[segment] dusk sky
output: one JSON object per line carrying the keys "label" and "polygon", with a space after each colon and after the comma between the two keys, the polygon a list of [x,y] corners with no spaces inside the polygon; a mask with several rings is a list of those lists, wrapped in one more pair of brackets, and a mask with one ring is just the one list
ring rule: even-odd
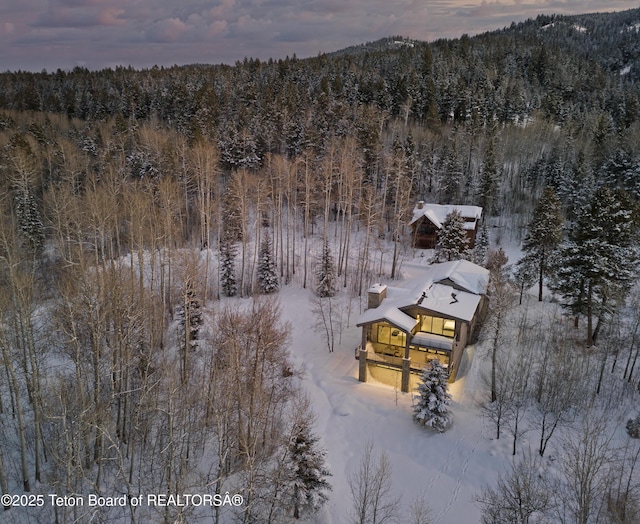
{"label": "dusk sky", "polygon": [[52,71],[82,66],[92,69],[129,65],[137,68],[195,63],[232,63],[246,56],[263,59],[296,55],[302,58],[393,35],[428,41],[442,37],[457,37],[465,33],[470,35],[507,26],[513,21],[521,21],[543,13],[571,14],[618,11],[640,6],[639,0],[503,0],[491,1],[457,0],[231,0],[0,0],[0,70]]}

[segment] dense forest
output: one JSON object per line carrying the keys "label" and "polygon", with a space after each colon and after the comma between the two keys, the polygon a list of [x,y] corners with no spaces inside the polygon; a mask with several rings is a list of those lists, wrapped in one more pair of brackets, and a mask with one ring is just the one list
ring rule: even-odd
{"label": "dense forest", "polygon": [[[310,406],[301,393],[300,374],[287,357],[288,328],[272,295],[282,284],[315,288],[322,247],[332,245],[337,286],[357,298],[381,272],[397,278],[402,254],[411,248],[406,225],[416,201],[482,205],[487,224],[516,243],[524,240],[539,200],[552,189],[573,243],[587,239],[596,217],[619,212],[627,221],[618,249],[637,244],[640,190],[640,9],[605,15],[543,16],[490,33],[427,43],[395,37],[308,59],[241,60],[233,66],[202,64],[169,68],[0,73],[0,346],[4,367],[0,379],[0,492],[77,494],[90,491],[107,495],[182,491],[203,486],[219,496],[243,486],[244,507],[215,508],[214,521],[279,522],[313,513],[326,499],[329,487]],[[30,514],[44,522],[106,521],[120,517],[136,522],[188,520],[180,509],[118,508],[49,507],[49,503]],[[611,313],[621,293],[604,277],[599,296],[592,301],[567,290],[583,284],[560,279],[553,289],[571,300],[566,309],[595,323]],[[253,297],[249,306],[207,307],[223,296]],[[598,334],[596,324],[587,333],[590,345]],[[630,257],[616,267],[627,271]]]}

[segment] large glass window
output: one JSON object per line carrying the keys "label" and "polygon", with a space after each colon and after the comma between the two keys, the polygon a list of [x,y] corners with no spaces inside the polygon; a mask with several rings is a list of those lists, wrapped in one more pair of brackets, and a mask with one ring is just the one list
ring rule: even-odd
{"label": "large glass window", "polygon": [[455,334],[455,320],[447,319],[425,315],[421,315],[420,324],[420,331],[441,335],[446,337],[453,338]]}
{"label": "large glass window", "polygon": [[387,344],[391,345],[404,347],[406,343],[406,334],[402,331],[395,327],[391,326],[387,324],[378,324],[378,332],[377,334],[379,343]]}

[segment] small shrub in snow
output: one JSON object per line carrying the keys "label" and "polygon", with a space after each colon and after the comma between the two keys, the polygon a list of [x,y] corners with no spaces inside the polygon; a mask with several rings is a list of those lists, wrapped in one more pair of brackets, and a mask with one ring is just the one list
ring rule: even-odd
{"label": "small shrub in snow", "polygon": [[439,432],[445,431],[451,424],[451,414],[449,409],[451,397],[447,390],[447,372],[437,359],[433,359],[425,369],[422,376],[422,382],[418,388],[417,403],[414,408],[414,419],[422,425],[430,427]]}
{"label": "small shrub in snow", "polygon": [[640,414],[636,418],[628,420],[626,426],[626,430],[630,437],[636,439],[640,438]]}

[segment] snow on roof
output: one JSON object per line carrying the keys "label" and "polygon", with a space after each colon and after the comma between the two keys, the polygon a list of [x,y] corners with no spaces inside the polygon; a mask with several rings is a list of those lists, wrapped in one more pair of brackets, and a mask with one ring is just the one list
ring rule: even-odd
{"label": "snow on roof", "polygon": [[408,333],[414,328],[418,321],[417,319],[410,316],[403,312],[399,308],[399,304],[392,300],[385,299],[381,305],[376,308],[369,309],[362,314],[359,319],[357,325],[359,326],[380,321],[385,321],[399,328],[403,331]]}
{"label": "snow on roof", "polygon": [[455,260],[431,265],[429,277],[435,282],[440,282],[447,280],[466,291],[475,294],[482,294],[486,292],[489,276],[489,271],[485,268],[466,260]]}
{"label": "snow on roof", "polygon": [[388,286],[378,283],[376,283],[371,286],[368,291],[370,293],[376,293],[378,294],[383,292],[387,287]]}
{"label": "snow on roof", "polygon": [[[423,203],[421,209],[417,205],[413,211],[413,217],[410,224],[412,224],[424,216],[440,229],[442,228],[442,224],[450,213],[457,210],[463,218],[468,219],[479,220],[482,216],[483,207],[466,205],[452,205],[430,204]],[[474,229],[474,222],[469,226],[465,226],[465,229]]]}
{"label": "snow on roof", "polygon": [[429,266],[427,274],[412,282],[413,285],[404,288],[387,287],[387,296],[378,307],[369,309],[362,314],[357,322],[358,326],[384,320],[409,333],[417,325],[417,320],[402,310],[415,305],[445,316],[467,321],[472,320],[481,299],[480,295],[486,292],[489,272],[484,268],[463,259]]}
{"label": "snow on roof", "polygon": [[417,332],[412,338],[411,342],[414,344],[431,347],[431,348],[440,349],[451,351],[453,347],[453,339],[436,334],[424,332]]}

